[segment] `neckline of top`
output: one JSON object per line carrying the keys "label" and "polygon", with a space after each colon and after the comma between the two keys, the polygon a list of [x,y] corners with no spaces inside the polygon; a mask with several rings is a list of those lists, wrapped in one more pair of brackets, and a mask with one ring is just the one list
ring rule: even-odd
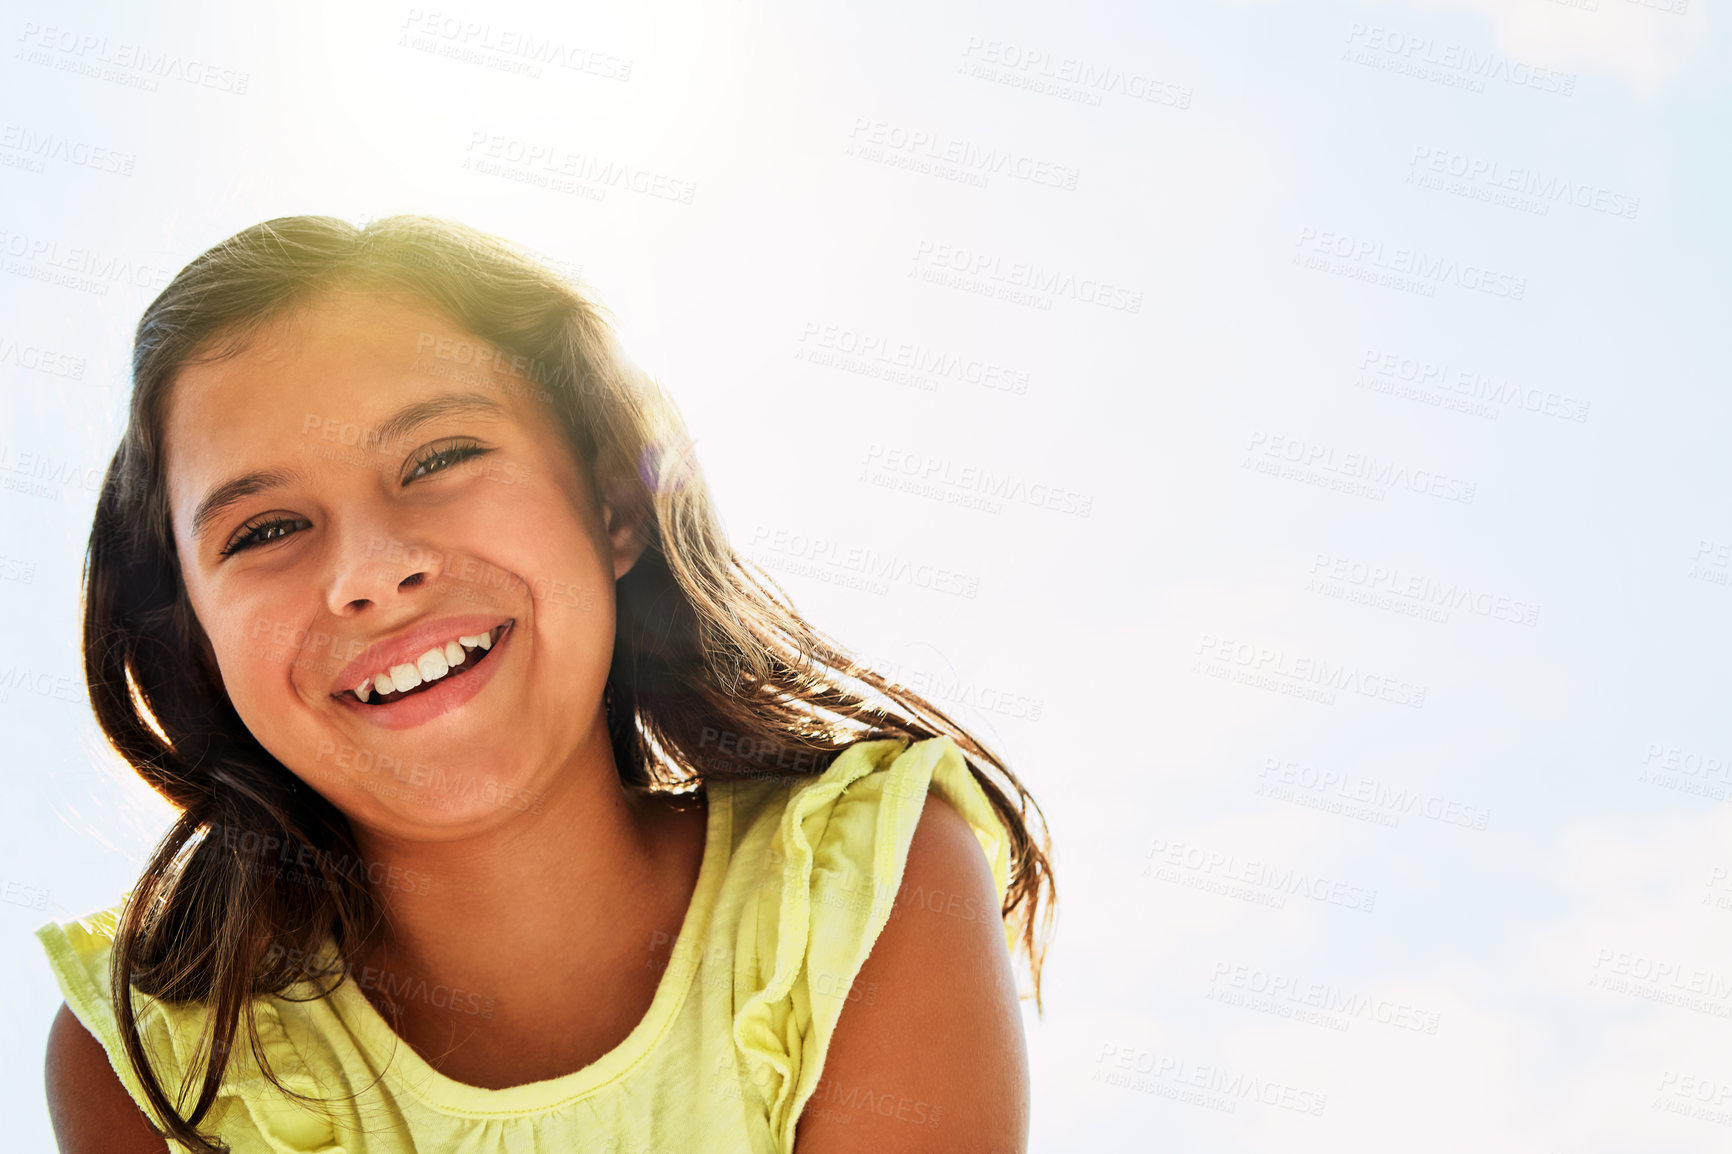
{"label": "neckline of top", "polygon": [[623,1077],[650,1053],[680,1009],[694,980],[721,877],[726,844],[730,839],[732,790],[712,781],[705,786],[707,809],[705,843],[696,885],[666,967],[645,1016],[618,1045],[584,1067],[552,1078],[493,1090],[458,1081],[438,1071],[398,1035],[352,980],[346,977],[331,995],[333,1007],[386,1078],[432,1107],[446,1113],[491,1117],[546,1111],[588,1095]]}

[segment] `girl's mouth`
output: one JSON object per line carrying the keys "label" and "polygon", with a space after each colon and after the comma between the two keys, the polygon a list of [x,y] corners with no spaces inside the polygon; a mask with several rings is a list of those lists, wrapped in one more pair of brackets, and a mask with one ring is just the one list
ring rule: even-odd
{"label": "girl's mouth", "polygon": [[414,662],[403,663],[369,677],[355,687],[338,695],[340,699],[368,708],[386,706],[418,696],[465,677],[490,657],[494,648],[514,625],[514,621],[506,621],[485,633],[455,638],[441,645],[431,647]]}
{"label": "girl's mouth", "polygon": [[[437,662],[424,653],[415,664],[425,661],[433,680],[380,693],[376,687],[363,703],[355,687],[332,695],[339,709],[352,710],[354,718],[380,729],[413,729],[461,708],[504,671],[509,674],[518,636],[515,617],[469,639],[476,645],[464,645],[464,659],[440,673]],[[402,672],[407,682],[407,669],[393,666],[393,673]],[[378,674],[374,674],[374,686],[378,686]],[[394,682],[386,677],[386,685]]]}

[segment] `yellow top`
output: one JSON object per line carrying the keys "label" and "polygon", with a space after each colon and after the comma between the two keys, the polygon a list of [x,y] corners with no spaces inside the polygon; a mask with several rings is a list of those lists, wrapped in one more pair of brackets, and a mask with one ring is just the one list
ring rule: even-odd
{"label": "yellow top", "polygon": [[[581,1070],[547,1080],[492,1091],[462,1083],[440,1074],[399,1039],[349,976],[327,997],[300,1003],[269,995],[256,1000],[258,1026],[271,1070],[292,1090],[326,1100],[323,1112],[288,1098],[260,1077],[243,1043],[232,1060],[217,1103],[199,1128],[224,1140],[236,1154],[266,1152],[348,1154],[432,1150],[455,1154],[604,1151],[614,1154],[791,1154],[799,1113],[817,1089],[830,1038],[857,975],[897,898],[908,849],[929,788],[951,804],[974,830],[988,859],[1001,904],[1009,866],[1006,831],[951,738],[912,743],[893,738],[860,742],[843,751],[820,777],[788,785],[785,779],[708,783],[707,836],[696,889],[648,1012],[619,1046]],[[150,1113],[120,1043],[109,999],[108,965],[119,906],[82,919],[37,930],[70,1009],[101,1044],[134,1100]],[[134,990],[143,1042],[162,1085],[173,1098],[202,1031],[203,1004],[168,1005]],[[938,1125],[938,1108],[908,1101],[876,1102],[868,1092],[825,1093],[826,1109],[895,1111],[912,1121]],[[998,910],[973,910],[968,902],[962,915],[998,919]]]}

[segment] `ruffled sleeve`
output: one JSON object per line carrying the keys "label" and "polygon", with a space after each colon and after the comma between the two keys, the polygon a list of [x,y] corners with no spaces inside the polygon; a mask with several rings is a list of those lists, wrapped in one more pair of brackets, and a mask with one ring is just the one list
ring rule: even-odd
{"label": "ruffled sleeve", "polygon": [[[157,1117],[122,1046],[120,1030],[110,998],[109,963],[122,904],[70,922],[46,924],[36,931],[68,1007],[104,1050],[123,1086],[147,1117]],[[172,1097],[184,1072],[176,1058],[171,1022],[151,1000],[135,994],[134,1009],[143,1043],[159,1082]]]}
{"label": "ruffled sleeve", "polygon": [[[764,1102],[777,1151],[791,1153],[800,1112],[817,1087],[832,1034],[858,974],[895,905],[914,832],[929,790],[947,801],[971,826],[989,863],[999,905],[976,916],[998,920],[1008,883],[1010,838],[952,738],[942,737],[914,743],[891,739],[862,742],[846,749],[821,776],[792,792],[770,845],[766,882],[740,924],[735,953],[735,990],[750,990],[733,1019],[734,1039],[749,1079]],[[1015,933],[1005,927],[1007,950],[1012,948]]]}
{"label": "ruffled sleeve", "polygon": [[[36,931],[67,1005],[104,1050],[122,1085],[147,1118],[158,1119],[122,1046],[120,1030],[110,998],[110,960],[122,904],[70,922],[46,924]],[[244,1023],[216,1101],[198,1128],[206,1134],[217,1133],[238,1153],[303,1154],[339,1150],[329,1119],[283,1095],[260,1074],[246,1042]],[[134,989],[132,995],[141,1041],[157,1080],[172,1101],[179,1093],[183,1077],[196,1061],[208,1011],[200,1004],[167,1004]],[[300,1094],[317,1091],[316,1081],[301,1063],[276,1011],[266,998],[254,1002],[261,1039],[277,1080]],[[179,1154],[189,1148],[170,1139],[170,1151]],[[186,1102],[196,1098],[196,1087]]]}

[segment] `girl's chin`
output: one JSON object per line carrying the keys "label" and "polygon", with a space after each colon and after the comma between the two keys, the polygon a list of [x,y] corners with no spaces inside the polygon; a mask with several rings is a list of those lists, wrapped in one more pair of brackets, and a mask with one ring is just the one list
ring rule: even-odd
{"label": "girl's chin", "polygon": [[516,783],[527,778],[521,767],[499,767],[498,773],[455,758],[441,765],[421,764],[381,753],[376,759],[351,747],[340,766],[329,757],[319,773],[299,776],[355,822],[394,835],[433,830],[480,831],[525,814],[541,813],[544,793]]}

